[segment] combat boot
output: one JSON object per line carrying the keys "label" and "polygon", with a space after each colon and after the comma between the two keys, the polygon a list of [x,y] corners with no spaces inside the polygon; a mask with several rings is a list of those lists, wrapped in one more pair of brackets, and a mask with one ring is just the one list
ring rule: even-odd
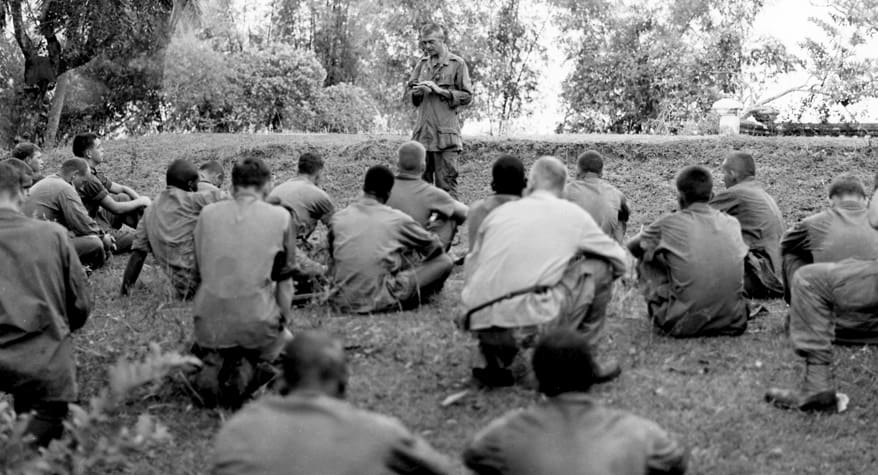
{"label": "combat boot", "polygon": [[765,401],[784,409],[796,409],[806,411],[823,410],[821,411],[836,410],[837,404],[837,398],[832,379],[830,364],[810,364],[806,364],[804,381],[799,389],[770,388],[765,395]]}

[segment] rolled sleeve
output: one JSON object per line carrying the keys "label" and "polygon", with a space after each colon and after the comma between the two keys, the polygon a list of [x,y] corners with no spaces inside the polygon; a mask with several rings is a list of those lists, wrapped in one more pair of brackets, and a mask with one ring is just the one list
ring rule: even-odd
{"label": "rolled sleeve", "polygon": [[86,179],[78,190],[80,196],[84,202],[98,203],[109,194],[108,189],[103,185],[99,179],[91,175],[88,179]]}
{"label": "rolled sleeve", "polygon": [[472,86],[471,81],[466,63],[460,59],[455,78],[455,89],[450,91],[452,96],[450,103],[451,108],[468,105],[472,102]]}

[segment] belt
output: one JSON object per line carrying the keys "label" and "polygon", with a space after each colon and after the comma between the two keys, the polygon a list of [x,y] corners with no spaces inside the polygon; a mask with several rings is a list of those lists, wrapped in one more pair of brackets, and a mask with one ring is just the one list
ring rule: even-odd
{"label": "belt", "polygon": [[549,290],[552,286],[542,285],[535,285],[507,293],[483,303],[467,311],[462,320],[462,330],[470,330],[471,317],[474,313],[500,302],[518,296],[531,293],[541,293]]}

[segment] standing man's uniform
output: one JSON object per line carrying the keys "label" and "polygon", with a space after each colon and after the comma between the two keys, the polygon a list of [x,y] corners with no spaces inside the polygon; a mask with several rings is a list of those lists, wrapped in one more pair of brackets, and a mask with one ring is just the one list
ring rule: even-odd
{"label": "standing man's uniform", "polygon": [[0,208],[0,319],[0,391],[13,395],[15,412],[23,414],[33,410],[36,414],[27,431],[36,436],[38,444],[44,445],[61,434],[69,403],[77,400],[75,349],[70,333],[83,326],[90,312],[92,304],[85,273],[68,238],[66,230],[57,224],[30,219],[15,211]]}
{"label": "standing man's uniform", "polygon": [[195,254],[201,281],[194,301],[195,341],[201,348],[216,349],[240,348],[258,353],[261,360],[272,361],[278,356],[289,334],[276,299],[274,282],[289,279],[295,267],[295,244],[296,234],[290,215],[283,209],[264,202],[260,196],[248,191],[239,191],[233,200],[221,201],[207,206],[203,209],[195,227]]}
{"label": "standing man's uniform", "polygon": [[401,172],[396,175],[391,194],[386,204],[392,208],[399,210],[413,218],[416,222],[439,237],[444,249],[448,249],[452,242],[458,226],[457,218],[454,214],[455,210],[455,199],[447,192],[426,182],[419,176]]}
{"label": "standing man's uniform", "polygon": [[405,97],[418,109],[417,120],[413,133],[412,139],[424,145],[427,151],[427,165],[423,179],[450,193],[452,197],[457,197],[457,163],[462,147],[458,114],[458,108],[470,104],[472,100],[472,88],[467,66],[463,59],[447,51],[435,59],[427,56],[420,59],[410,76],[409,85],[425,81],[433,81],[441,88],[450,92],[451,100],[433,93],[419,94],[407,89]]}
{"label": "standing man's uniform", "polygon": [[446,460],[419,437],[412,434],[395,419],[358,409],[341,400],[314,392],[296,391],[284,397],[270,396],[249,405],[231,418],[217,436],[212,475],[285,475],[352,474],[373,475],[406,474],[450,474]]}
{"label": "standing man's uniform", "polygon": [[612,237],[618,242],[622,243],[627,227],[627,222],[630,212],[624,195],[620,190],[603,179],[595,173],[590,173],[582,178],[572,181],[565,187],[564,198],[580,206],[590,214],[603,231]]}
{"label": "standing man's uniform", "polygon": [[745,262],[745,292],[749,298],[769,298],[783,296],[782,271],[782,261],[780,249],[780,243],[784,230],[783,218],[775,201],[755,178],[749,177],[718,194],[709,202],[711,206],[734,217],[739,221],[743,238],[749,249]]}
{"label": "standing man's uniform", "polygon": [[687,455],[685,448],[654,422],[623,411],[605,407],[586,394],[570,392],[550,397],[528,409],[512,411],[493,422],[474,437],[463,453],[463,461],[468,468],[478,475],[532,475],[536,474],[567,475],[622,475],[681,474],[685,472]]}
{"label": "standing man's uniform", "polygon": [[226,199],[227,195],[223,191],[188,192],[176,187],[167,187],[146,210],[136,230],[132,250],[153,254],[159,267],[165,272],[178,296],[185,299],[190,298],[196,294],[200,281],[195,252],[194,236],[197,220],[203,208],[210,204]]}
{"label": "standing man's uniform", "polygon": [[90,217],[78,194],[73,185],[64,180],[61,176],[54,174],[39,181],[31,188],[29,196],[23,207],[24,214],[37,219],[55,222],[65,227],[68,231],[71,241],[82,264],[92,269],[102,268],[106,261],[106,255],[101,237],[104,233],[95,220]]}
{"label": "standing man's uniform", "polygon": [[485,359],[502,368],[509,366],[520,348],[528,347],[536,336],[551,328],[570,328],[586,335],[592,348],[597,345],[605,319],[606,307],[611,297],[613,280],[625,271],[625,253],[618,243],[601,231],[589,214],[579,207],[544,190],[538,190],[524,198],[500,206],[487,216],[479,229],[476,241],[467,259],[462,302],[465,308],[464,329],[475,332]]}
{"label": "standing man's uniform", "polygon": [[738,220],[709,207],[707,203],[693,203],[683,210],[664,216],[649,226],[635,240],[643,251],[643,258],[639,263],[639,272],[649,316],[658,328],[673,337],[692,337],[718,335],[739,335],[747,329],[748,310],[743,288],[744,262],[748,249],[742,238]]}
{"label": "standing man's uniform", "polygon": [[358,313],[368,313],[416,307],[429,296],[440,291],[451,270],[452,263],[448,257],[448,270],[435,282],[420,281],[418,269],[429,261],[445,255],[438,237],[426,230],[408,215],[381,203],[371,197],[362,197],[348,207],[336,213],[332,220],[330,235],[330,245],[332,256],[331,270],[337,290],[332,297],[333,304],[342,311]]}
{"label": "standing man's uniform", "polygon": [[814,263],[829,262],[838,262],[848,258],[864,260],[878,259],[878,232],[868,222],[868,211],[865,204],[853,201],[843,201],[837,205],[807,218],[798,223],[785,233],[781,242],[781,246],[785,292],[785,299],[790,302],[790,285],[797,270],[803,266]]}

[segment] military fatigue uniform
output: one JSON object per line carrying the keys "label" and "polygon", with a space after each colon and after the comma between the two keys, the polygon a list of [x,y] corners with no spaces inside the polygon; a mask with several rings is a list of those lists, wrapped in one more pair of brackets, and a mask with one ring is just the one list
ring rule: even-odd
{"label": "military fatigue uniform", "polygon": [[780,250],[780,241],[785,228],[780,210],[774,200],[754,178],[750,177],[716,195],[710,202],[711,206],[734,217],[739,221],[743,238],[750,250],[745,260],[745,292],[749,298],[771,298],[783,296],[782,271],[782,260]]}
{"label": "military fatigue uniform", "polygon": [[[130,251],[134,240],[134,231],[143,213],[143,208],[120,215],[116,215],[100,206],[103,198],[109,195],[113,182],[100,171],[92,166],[90,176],[80,184],[77,190],[90,216],[97,221],[100,226],[114,236],[116,243],[115,253],[124,253]],[[125,194],[118,194],[113,197],[115,201],[129,201],[130,197]],[[123,225],[127,225],[130,229],[123,229]]]}
{"label": "military fatigue uniform", "polygon": [[547,399],[527,409],[512,411],[494,421],[474,437],[463,452],[463,460],[466,466],[476,474],[493,475],[590,475],[594,474],[609,475],[684,474],[687,466],[687,451],[655,423],[624,411],[606,408],[584,393],[565,393]]}
{"label": "military fatigue uniform", "polygon": [[424,181],[420,176],[413,176],[405,173],[401,173],[396,176],[390,196],[386,204],[392,208],[399,210],[410,216],[423,227],[437,235],[446,251],[450,248],[458,227],[458,222],[453,215],[456,203],[449,193]]}
{"label": "military fatigue uniform", "polygon": [[748,250],[742,239],[739,223],[733,218],[710,207],[705,203],[696,203],[683,210],[664,216],[644,230],[633,242],[643,250],[643,256],[639,263],[640,280],[650,317],[658,328],[674,337],[690,337],[720,335],[739,335],[747,329],[748,310],[743,288],[744,260]]}
{"label": "military fatigue uniform", "polygon": [[625,198],[621,191],[595,174],[589,173],[584,177],[567,184],[564,193],[564,198],[580,206],[590,214],[605,233],[611,236],[618,242],[622,243],[627,227],[627,222],[630,212]]}
{"label": "military fatigue uniform", "polygon": [[785,296],[786,301],[790,303],[790,286],[793,276],[798,269],[808,264],[824,262],[837,262],[848,258],[865,260],[878,259],[878,232],[868,223],[868,212],[865,204],[848,201],[807,218],[795,225],[785,233],[781,242]]}
{"label": "military fatigue uniform", "polygon": [[[457,194],[457,162],[462,146],[458,108],[470,104],[472,100],[472,88],[467,66],[463,59],[456,55],[447,52],[437,58],[424,57],[419,60],[412,73],[406,88],[405,99],[417,107],[418,115],[412,138],[424,145],[427,151],[427,167],[424,173],[424,180],[445,190],[456,198]],[[448,99],[431,92],[421,94],[412,92],[411,86],[417,82],[432,81],[438,86],[450,92],[452,97]]]}

